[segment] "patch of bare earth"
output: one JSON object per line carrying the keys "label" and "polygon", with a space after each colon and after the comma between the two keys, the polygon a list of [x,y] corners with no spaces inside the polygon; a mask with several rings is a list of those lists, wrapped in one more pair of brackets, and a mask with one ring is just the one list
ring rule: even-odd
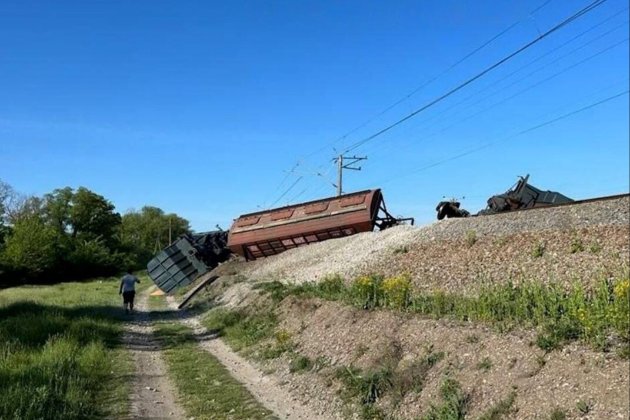
{"label": "patch of bare earth", "polygon": [[[316,401],[302,398],[303,395],[292,392],[286,381],[279,381],[277,377],[265,373],[235,352],[219,338],[214,336],[208,336],[208,332],[196,317],[181,317],[180,321],[194,330],[196,337],[204,337],[198,340],[201,348],[213,355],[229,372],[236,380],[243,384],[258,401],[280,419],[293,420],[326,419],[331,417],[325,415],[324,411],[315,409],[310,403]],[[177,304],[172,297],[168,298],[169,305],[173,310],[177,309]]]}
{"label": "patch of bare earth", "polygon": [[611,354],[597,352],[578,344],[567,345],[563,350],[545,353],[533,344],[534,332],[520,331],[502,334],[478,325],[426,319],[408,314],[382,310],[367,311],[316,299],[301,299],[288,297],[280,305],[281,328],[288,330],[297,346],[296,351],[313,360],[324,360],[327,367],[319,372],[293,374],[277,366],[282,377],[297,390],[311,396],[308,384],[317,384],[318,398],[328,402],[336,399],[340,384],[331,380],[333,370],[350,365],[366,370],[382,368],[386,364],[393,368],[396,375],[403,375],[406,368],[430,354],[441,354],[437,363],[430,368],[423,380],[415,379],[415,388],[400,398],[387,393],[376,403],[395,418],[415,418],[425,413],[431,404],[439,403],[439,388],[447,374],[461,383],[463,390],[470,396],[468,416],[475,419],[515,391],[514,411],[510,418],[546,418],[556,407],[565,410],[570,418],[582,417],[576,406],[579,401],[589,404],[591,419],[628,419],[629,395],[629,362]]}
{"label": "patch of bare earth", "polygon": [[131,376],[132,380],[130,400],[131,405],[130,412],[130,417],[147,419],[152,418],[165,418],[180,419],[185,418],[184,412],[177,403],[176,391],[169,379],[167,368],[161,356],[159,342],[154,338],[148,308],[148,293],[143,293],[138,300],[135,314],[131,315],[134,319],[128,324],[123,337],[123,344],[131,353],[135,368]]}

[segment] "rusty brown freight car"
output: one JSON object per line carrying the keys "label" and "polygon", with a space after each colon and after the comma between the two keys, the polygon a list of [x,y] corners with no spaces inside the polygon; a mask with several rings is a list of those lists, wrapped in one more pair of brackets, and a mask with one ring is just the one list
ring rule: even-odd
{"label": "rusty brown freight car", "polygon": [[243,215],[236,219],[229,231],[228,246],[232,252],[240,255],[249,260],[272,255],[300,246],[329,239],[347,236],[357,233],[371,231],[376,227],[384,229],[404,221],[413,222],[413,218],[397,219],[388,213],[380,189],[374,189],[273,209]]}

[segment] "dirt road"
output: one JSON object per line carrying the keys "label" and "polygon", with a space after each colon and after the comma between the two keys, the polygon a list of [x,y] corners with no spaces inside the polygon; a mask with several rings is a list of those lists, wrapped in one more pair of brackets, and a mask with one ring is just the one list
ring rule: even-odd
{"label": "dirt road", "polygon": [[176,392],[168,377],[167,369],[161,355],[158,341],[153,336],[150,314],[148,310],[148,292],[144,292],[139,298],[136,308],[137,312],[133,316],[134,320],[128,324],[123,339],[124,346],[131,352],[135,368],[130,398],[131,402],[130,418],[164,418],[181,419],[185,418],[184,412],[176,402]]}
{"label": "dirt road", "polygon": [[[321,415],[291,396],[287,389],[282,387],[275,378],[266,375],[245,359],[236,353],[218,338],[209,337],[199,340],[200,346],[220,361],[237,381],[241,382],[256,399],[277,417],[284,420],[311,419],[315,420],[328,418]],[[179,320],[194,330],[196,336],[207,337],[207,331],[196,317],[183,318]],[[177,304],[174,299],[169,297],[168,302],[170,308],[177,311]]]}

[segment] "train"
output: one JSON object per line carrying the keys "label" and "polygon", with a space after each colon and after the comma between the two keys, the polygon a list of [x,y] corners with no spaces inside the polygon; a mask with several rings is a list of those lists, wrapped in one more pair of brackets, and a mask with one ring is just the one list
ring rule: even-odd
{"label": "train", "polygon": [[[220,230],[196,234],[183,235],[151,259],[147,266],[149,276],[164,293],[171,293],[194,282],[199,277],[231,258],[238,257],[250,261],[275,255],[287,250],[323,241],[376,230],[382,230],[401,224],[414,224],[414,218],[394,217],[387,209],[381,189],[371,189],[245,214],[236,218],[228,231]],[[541,190],[529,184],[529,175],[519,178],[517,184],[505,193],[490,197],[486,208],[473,216],[478,216],[573,202],[573,200],[557,192]],[[471,216],[469,212],[461,208],[458,200],[440,201],[436,209],[438,219]]]}

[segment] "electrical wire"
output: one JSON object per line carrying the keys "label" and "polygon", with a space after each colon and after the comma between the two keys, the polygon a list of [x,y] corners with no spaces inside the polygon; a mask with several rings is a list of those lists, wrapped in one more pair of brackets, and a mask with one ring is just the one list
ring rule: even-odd
{"label": "electrical wire", "polygon": [[[321,147],[305,156],[303,159],[307,159],[324,150],[336,143],[344,140],[348,137],[366,126],[382,116],[400,104],[407,100],[430,84],[442,77],[504,35],[523,22],[526,18],[521,18],[496,34],[486,41],[449,66],[445,70],[426,81],[398,100],[367,120],[338,138]],[[527,19],[529,19],[535,14],[549,4],[553,0],[547,0],[527,14]],[[278,191],[300,162],[298,161],[294,166],[281,181],[274,191]],[[265,203],[268,201],[265,198]]]}
{"label": "electrical wire", "polygon": [[269,207],[270,208],[274,207],[275,205],[276,204],[287,194],[303,179],[303,176],[301,176],[295,180],[291,185],[291,186],[284,191]]}
{"label": "electrical wire", "polygon": [[[458,120],[449,125],[422,137],[423,141],[442,133],[474,117],[484,113],[508,101],[557,77],[562,74],[575,68],[629,40],[626,38],[603,49],[549,76],[544,79],[530,85],[512,95],[501,100],[485,108]],[[625,21],[620,24],[573,49],[567,53],[547,63],[517,80],[503,87],[499,87],[489,94],[465,108],[468,109],[473,107],[497,94],[505,91],[505,89],[521,82],[538,72],[580,50],[623,26],[629,22]],[[439,113],[425,119],[424,122],[427,123],[444,114],[455,107],[460,105],[475,96],[489,89],[488,86]],[[546,56],[565,46],[569,43],[567,42],[554,49],[533,60],[492,84],[494,86],[504,80],[508,77],[519,72],[533,63],[538,61],[541,57]],[[571,39],[573,40],[595,27],[600,26],[601,22]],[[381,147],[379,151],[388,150],[394,146],[390,145],[384,149]],[[620,11],[605,20],[606,22],[623,11]],[[437,122],[444,121],[444,118],[436,120]],[[460,111],[454,115],[462,114]],[[435,125],[434,121],[431,125]]]}
{"label": "electrical wire", "polygon": [[555,123],[562,120],[609,102],[615,99],[628,94],[630,90],[626,90],[603,99],[544,122],[528,128],[511,135],[498,140],[486,143],[482,145],[461,153],[419,168],[402,175],[397,176],[385,181],[384,183],[388,183],[401,178],[436,167],[475,153],[488,148],[498,143],[510,140],[523,135]]}
{"label": "electrical wire", "polygon": [[544,39],[575,21],[603,4],[609,0],[595,0],[561,22],[508,55],[467,80],[402,118],[371,135],[349,146],[343,153],[347,153],[380,136],[440,102],[499,67]]}
{"label": "electrical wire", "polygon": [[[445,131],[461,123],[497,107],[498,106],[539,86],[554,79],[560,75],[565,73],[599,56],[628,41],[630,38],[625,38],[579,61],[535,83],[530,85],[511,95],[479,111],[475,112],[460,120],[440,130],[428,135],[424,139],[432,137]],[[492,96],[491,95],[472,105],[473,106]]]}
{"label": "electrical wire", "polygon": [[[471,99],[486,91],[492,87],[496,87],[493,93],[472,104],[471,106],[476,105],[493,96],[498,93],[506,91],[505,89],[523,81],[523,80],[541,70],[574,53],[607,35],[612,32],[627,24],[627,20],[574,49],[563,56],[540,67],[534,71],[508,85],[501,87],[497,87],[498,84],[551,54],[563,48],[572,42],[624,12],[629,8],[624,8],[600,22],[575,36],[560,45],[545,53],[501,78],[495,81],[490,85],[466,97],[460,101],[429,117],[423,120],[425,123],[434,120],[439,117],[446,114],[451,110],[467,102]],[[445,119],[438,119],[437,122],[442,121]]]}
{"label": "electrical wire", "polygon": [[[447,68],[438,74],[432,77],[384,109],[357,126],[336,139],[332,141],[306,156],[306,158],[311,157],[323,150],[327,149],[331,145],[344,140],[348,137],[381,117],[394,108],[407,100],[435,81],[447,74],[461,64],[510,31],[524,21],[526,18],[521,18],[496,34],[480,45],[452,64]],[[532,16],[551,2],[553,0],[547,0],[527,14],[527,19],[531,18]]]}
{"label": "electrical wire", "polygon": [[[487,107],[473,113],[463,118],[456,121],[449,125],[426,135],[422,136],[422,140],[425,141],[454,127],[462,123],[491,110],[533,89],[585,63],[601,55],[626,42],[630,39],[629,38],[625,38],[587,57],[562,69],[539,81],[530,85],[511,95],[498,101]],[[486,99],[486,97],[472,106]]]}

